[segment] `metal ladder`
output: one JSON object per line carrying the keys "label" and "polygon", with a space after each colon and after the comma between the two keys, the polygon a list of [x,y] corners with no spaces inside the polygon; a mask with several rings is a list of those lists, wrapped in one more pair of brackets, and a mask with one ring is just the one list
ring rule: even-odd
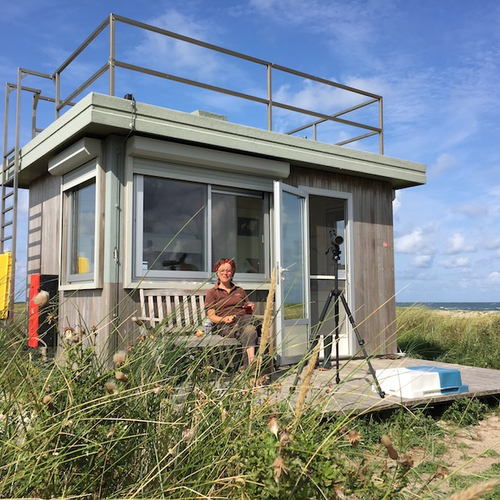
{"label": "metal ladder", "polygon": [[19,150],[17,136],[15,146],[9,149],[9,100],[10,94],[18,87],[7,82],[5,94],[3,154],[1,177],[1,201],[0,224],[0,254],[11,250],[12,262],[10,276],[9,305],[8,310],[8,318],[13,318],[15,286],[15,263],[17,236],[18,192],[18,176]]}
{"label": "metal ladder", "polygon": [[[32,94],[33,98],[31,133],[33,139],[40,130],[36,125],[36,114],[38,102],[42,100],[55,102],[55,99],[43,96],[41,90],[21,85],[21,79],[30,74],[44,78],[53,79],[52,75],[48,75],[18,68],[18,84],[7,83],[5,91],[3,155],[0,179],[1,185],[0,230],[0,253],[11,252],[12,261],[10,277],[9,310],[9,318],[13,318],[15,298],[16,259],[18,219],[18,208],[20,157],[21,106],[21,94],[27,92]],[[17,91],[16,100],[14,146],[9,145],[9,114],[10,95]]]}

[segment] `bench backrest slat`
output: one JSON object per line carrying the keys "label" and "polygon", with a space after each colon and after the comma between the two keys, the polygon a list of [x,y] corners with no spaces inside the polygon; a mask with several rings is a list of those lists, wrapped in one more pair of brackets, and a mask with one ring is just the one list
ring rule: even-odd
{"label": "bench backrest slat", "polygon": [[196,291],[188,290],[164,289],[140,289],[140,305],[142,318],[149,322],[149,327],[156,327],[158,323],[163,323],[165,327],[175,331],[192,330],[202,325],[203,321],[206,316],[205,305],[205,291],[201,290]]}

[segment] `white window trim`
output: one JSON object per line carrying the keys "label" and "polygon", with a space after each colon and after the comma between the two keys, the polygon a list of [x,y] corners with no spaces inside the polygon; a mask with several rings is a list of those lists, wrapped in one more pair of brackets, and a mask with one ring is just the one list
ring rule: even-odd
{"label": "white window trim", "polygon": [[95,222],[94,255],[94,271],[81,276],[71,274],[69,271],[70,257],[70,247],[67,241],[68,235],[64,236],[64,231],[69,229],[71,221],[66,224],[61,224],[61,235],[60,239],[61,243],[60,253],[61,263],[60,290],[72,290],[95,289],[102,288],[102,248],[101,241],[103,240],[102,221],[102,211],[100,208],[102,204],[102,179],[99,156],[76,169],[72,169],[69,173],[64,176],[61,188],[61,213],[64,218],[67,214],[66,197],[66,192],[74,189],[88,181],[95,179]]}
{"label": "white window trim", "polygon": [[[351,247],[352,241],[353,222],[352,218],[353,210],[353,193],[309,187],[311,186],[300,185],[299,187],[310,195],[314,195],[345,200],[347,205],[346,224],[345,239],[344,244],[345,248],[344,253],[346,270],[345,268],[345,280],[349,283],[351,282],[353,274],[353,259],[352,252],[348,251]],[[333,275],[320,276],[322,275],[315,275],[314,279],[331,279]]]}

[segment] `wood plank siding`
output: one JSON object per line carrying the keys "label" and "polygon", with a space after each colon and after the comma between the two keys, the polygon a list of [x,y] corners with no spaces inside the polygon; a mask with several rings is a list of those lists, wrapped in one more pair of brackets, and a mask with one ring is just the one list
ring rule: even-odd
{"label": "wood plank siding", "polygon": [[130,319],[140,314],[139,304],[131,299],[135,292],[128,293],[121,284],[105,283],[101,289],[73,291],[60,291],[59,320],[59,330],[61,335],[66,327],[82,327],[86,333],[95,332],[95,340],[97,351],[111,357],[117,349],[125,349],[136,341],[139,334],[139,330]]}
{"label": "wood plank siding", "polygon": [[28,232],[27,265],[27,273],[59,274],[60,248],[60,226],[61,222],[60,211],[61,178],[47,174],[35,180],[30,186]]}

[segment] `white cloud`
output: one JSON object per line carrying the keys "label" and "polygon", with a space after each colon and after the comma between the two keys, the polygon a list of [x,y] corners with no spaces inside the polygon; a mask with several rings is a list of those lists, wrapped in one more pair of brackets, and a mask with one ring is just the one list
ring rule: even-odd
{"label": "white cloud", "polygon": [[395,238],[395,251],[401,253],[414,254],[419,253],[419,250],[423,248],[425,243],[424,233],[423,228],[415,228],[411,233],[397,238]]}
{"label": "white cloud", "polygon": [[452,208],[452,212],[461,214],[469,217],[473,217],[484,216],[488,215],[488,207],[481,203],[477,203],[473,204],[472,203],[468,204],[464,204]]}
{"label": "white cloud", "polygon": [[454,233],[451,237],[448,238],[448,248],[446,249],[446,253],[451,254],[455,254],[465,252],[472,252],[476,251],[476,246],[472,243],[467,242],[463,235],[458,233]]}
{"label": "white cloud", "polygon": [[326,114],[330,112],[337,111],[339,106],[344,109],[360,102],[368,100],[352,92],[346,91],[326,84],[305,79],[301,79],[297,84],[293,85],[289,83],[280,86],[276,92],[274,97],[276,101],[287,103],[300,108],[319,110]]}
{"label": "white cloud", "polygon": [[496,185],[498,186],[493,186],[489,189],[489,193],[492,197],[499,198],[500,200],[500,185]]}
{"label": "white cloud", "polygon": [[445,153],[441,154],[433,164],[429,166],[428,172],[429,176],[437,176],[450,169],[454,167],[457,163],[456,158],[449,154]]}
{"label": "white cloud", "polygon": [[412,263],[414,267],[421,268],[430,268],[432,265],[433,260],[433,256],[429,255],[418,255],[413,259]]}
{"label": "white cloud", "polygon": [[493,285],[500,285],[500,272],[496,271],[493,271],[487,276],[486,280],[488,284]]}
{"label": "white cloud", "polygon": [[482,242],[482,246],[486,249],[491,250],[495,250],[499,249],[500,251],[500,238],[498,237],[491,238],[485,237]]}
{"label": "white cloud", "polygon": [[[133,55],[135,60],[139,60],[142,65],[153,64],[156,70],[165,71],[169,68],[177,68],[188,69],[194,73],[190,77],[196,76],[206,78],[210,75],[218,74],[222,66],[218,56],[214,53],[195,45],[148,31],[145,35],[142,42],[136,46]],[[173,8],[164,14],[149,21],[149,24],[189,37],[201,40],[214,40],[213,26],[183,14]]]}
{"label": "white cloud", "polygon": [[455,257],[457,258],[449,259],[445,260],[441,262],[441,265],[446,268],[455,268],[468,267],[469,265],[469,261],[468,257]]}
{"label": "white cloud", "polygon": [[397,192],[396,190],[396,195],[393,201],[393,214],[395,214],[398,212],[402,205],[402,195],[400,190],[398,190]]}

